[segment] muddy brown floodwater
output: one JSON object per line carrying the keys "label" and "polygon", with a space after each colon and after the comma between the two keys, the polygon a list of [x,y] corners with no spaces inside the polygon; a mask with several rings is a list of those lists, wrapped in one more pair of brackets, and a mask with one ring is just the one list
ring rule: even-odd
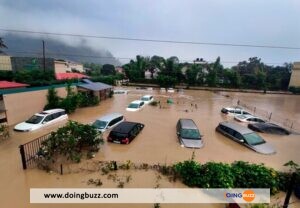
{"label": "muddy brown floodwater", "polygon": [[[98,117],[111,112],[119,112],[124,114],[127,121],[135,121],[145,124],[143,131],[128,145],[121,145],[105,142],[93,160],[109,160],[123,161],[129,160],[140,163],[173,163],[191,158],[192,152],[195,151],[195,159],[203,163],[208,161],[227,162],[232,162],[236,160],[242,160],[257,163],[263,163],[278,170],[284,170],[283,164],[291,159],[300,164],[299,150],[300,146],[300,136],[295,134],[287,136],[260,134],[265,140],[273,145],[277,150],[276,155],[265,155],[259,154],[230,140],[214,130],[220,121],[234,119],[221,115],[220,111],[222,107],[234,105],[239,100],[274,113],[283,118],[291,118],[296,121],[300,121],[300,96],[286,95],[278,95],[243,93],[215,93],[207,91],[196,91],[190,90],[183,93],[167,93],[154,90],[150,91],[137,90],[130,88],[130,93],[126,95],[116,95],[112,98],[102,102],[99,106],[79,109],[71,115],[70,119],[85,123],[93,121]],[[29,189],[35,187],[63,187],[67,188],[78,187],[90,187],[85,182],[92,177],[100,177],[100,173],[81,173],[67,174],[62,176],[54,173],[50,174],[36,169],[22,170],[18,146],[24,143],[58,128],[61,124],[35,132],[25,133],[11,132],[11,138],[0,143],[0,164],[1,168],[0,175],[1,186],[0,193],[0,207],[103,207],[128,207],[128,205],[69,205],[59,205],[29,204]],[[205,146],[201,149],[194,150],[180,147],[175,130],[176,123],[179,118],[190,118],[194,120],[203,135]],[[146,94],[153,94],[155,99],[161,101],[161,107],[145,106],[140,112],[128,112],[124,109],[129,103]],[[155,173],[151,172],[133,173],[133,179],[127,187],[154,187]],[[170,183],[163,178],[161,187],[185,187],[179,183]],[[103,187],[116,187],[116,185],[104,179]],[[174,104],[170,105],[165,102],[169,96],[174,100]],[[149,203],[148,205],[130,205],[130,207],[154,207]],[[180,205],[162,205],[162,207],[183,207]],[[225,207],[220,205],[215,205],[211,207]],[[103,136],[106,141],[107,132]],[[206,205],[200,207],[210,207]],[[196,205],[188,205],[192,207]]]}

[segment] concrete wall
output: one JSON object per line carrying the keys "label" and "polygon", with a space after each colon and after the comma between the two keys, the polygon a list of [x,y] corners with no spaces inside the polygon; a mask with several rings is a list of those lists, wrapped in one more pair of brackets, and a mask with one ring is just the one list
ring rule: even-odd
{"label": "concrete wall", "polygon": [[[36,113],[42,111],[47,102],[47,98],[46,97],[48,93],[48,92],[47,88],[46,90],[42,90],[34,91],[3,95],[4,104],[7,111],[7,121],[8,125],[13,125],[17,123],[21,122],[27,119]],[[61,97],[65,97],[67,93],[64,86],[60,88],[56,88],[57,94]]]}
{"label": "concrete wall", "polygon": [[[15,71],[27,69],[28,70],[43,70],[43,58],[31,57],[11,57],[11,60],[12,70]],[[54,69],[54,59],[52,58],[46,58],[45,61],[46,70],[50,70],[53,71]]]}
{"label": "concrete wall", "polygon": [[295,62],[293,65],[293,67],[290,81],[289,86],[291,86],[300,87],[300,62]]}
{"label": "concrete wall", "polygon": [[12,68],[10,56],[2,55],[0,55],[0,70],[10,70],[11,72]]}

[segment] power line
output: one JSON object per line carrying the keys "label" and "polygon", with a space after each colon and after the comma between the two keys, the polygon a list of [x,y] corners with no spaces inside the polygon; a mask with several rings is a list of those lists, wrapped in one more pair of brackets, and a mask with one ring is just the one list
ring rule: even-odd
{"label": "power line", "polygon": [[163,43],[178,44],[182,44],[203,45],[220,46],[237,47],[241,47],[260,48],[279,49],[300,50],[300,47],[279,46],[269,45],[263,45],[245,44],[223,43],[209,42],[205,42],[183,41],[167,40],[151,39],[138,38],[118,37],[109,36],[91,35],[78,34],[68,33],[64,33],[44,32],[36,31],[24,30],[20,30],[8,29],[0,28],[0,31],[3,31],[15,33],[27,33],[34,34],[49,35],[62,36],[79,37],[90,38],[103,39],[118,40],[129,41],[148,42]]}
{"label": "power line", "polygon": [[[55,53],[47,52],[48,55],[53,56],[61,56],[78,57],[91,58],[108,59],[133,60],[134,60],[134,58],[124,57],[117,57],[105,56],[87,55],[77,54],[61,53],[57,52]],[[8,50],[5,52],[10,53],[28,54],[33,55],[42,55],[42,52],[36,51],[20,51]],[[242,61],[222,61],[221,59],[221,63],[236,64]],[[272,62],[264,62],[264,64],[273,65],[282,65],[285,63],[281,63],[277,62],[278,63]],[[183,62],[194,62],[194,60],[180,59],[182,63]],[[212,63],[215,61],[213,60],[207,60],[208,63]]]}

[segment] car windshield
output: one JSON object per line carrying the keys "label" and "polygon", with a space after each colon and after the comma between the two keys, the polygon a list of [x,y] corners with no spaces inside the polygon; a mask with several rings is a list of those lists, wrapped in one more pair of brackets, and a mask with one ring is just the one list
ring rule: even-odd
{"label": "car windshield", "polygon": [[92,125],[95,127],[99,129],[104,129],[106,127],[107,123],[107,122],[99,120],[96,120]]}
{"label": "car windshield", "polygon": [[189,139],[201,139],[200,136],[200,134],[198,130],[196,129],[182,129],[181,132],[181,137]]}
{"label": "car windshield", "polygon": [[130,103],[128,106],[128,108],[138,108],[139,106],[139,104],[135,103]]}
{"label": "car windshield", "polygon": [[31,118],[24,122],[27,122],[25,123],[37,124],[41,122],[44,117],[43,116],[33,115]]}
{"label": "car windshield", "polygon": [[254,133],[251,133],[243,135],[247,143],[251,145],[257,145],[265,143],[265,142],[258,134]]}
{"label": "car windshield", "polygon": [[151,99],[148,97],[142,97],[142,99],[140,100],[145,101],[149,101]]}

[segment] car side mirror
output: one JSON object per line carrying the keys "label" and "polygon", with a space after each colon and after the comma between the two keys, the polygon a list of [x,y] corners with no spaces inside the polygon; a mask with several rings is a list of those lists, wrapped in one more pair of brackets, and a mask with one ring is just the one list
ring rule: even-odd
{"label": "car side mirror", "polygon": [[178,135],[180,135],[180,133],[178,132],[175,133]]}
{"label": "car side mirror", "polygon": [[244,143],[246,141],[242,139],[242,140],[239,141],[242,143]]}

